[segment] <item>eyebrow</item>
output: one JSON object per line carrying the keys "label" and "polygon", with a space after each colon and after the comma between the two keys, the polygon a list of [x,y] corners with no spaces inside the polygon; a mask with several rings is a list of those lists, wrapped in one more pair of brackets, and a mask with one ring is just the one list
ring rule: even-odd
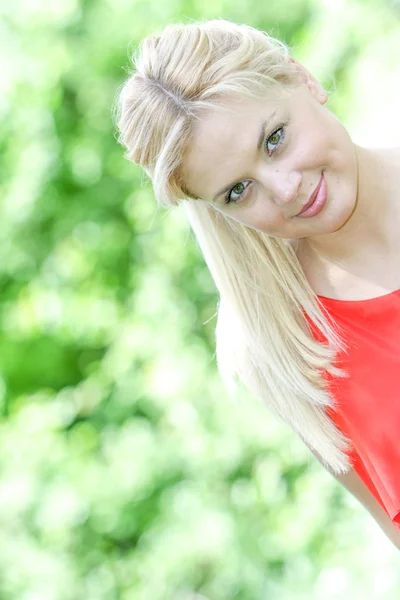
{"label": "eyebrow", "polygon": [[[268,125],[279,109],[276,109],[267,119],[263,121],[261,125],[260,132],[257,144],[257,152],[259,152],[261,148],[265,135],[265,131]],[[236,179],[236,180],[228,184],[223,188],[213,197],[212,202],[216,202],[216,199],[236,185],[242,179]]]}

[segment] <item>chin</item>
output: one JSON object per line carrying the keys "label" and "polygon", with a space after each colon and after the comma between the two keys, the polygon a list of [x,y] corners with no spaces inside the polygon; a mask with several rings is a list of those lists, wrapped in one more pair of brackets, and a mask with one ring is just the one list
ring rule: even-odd
{"label": "chin", "polygon": [[343,212],[338,220],[337,225],[335,228],[335,231],[344,227],[354,214],[357,205],[357,201],[353,200],[350,205],[346,207],[347,210]]}

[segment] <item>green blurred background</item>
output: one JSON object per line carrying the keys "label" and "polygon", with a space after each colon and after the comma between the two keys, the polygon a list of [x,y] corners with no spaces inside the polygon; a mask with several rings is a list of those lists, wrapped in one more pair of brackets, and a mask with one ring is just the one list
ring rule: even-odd
{"label": "green blurred background", "polygon": [[0,0],[0,24],[0,316],[0,600],[261,600],[396,599],[400,588],[399,554],[366,511],[317,463],[299,439],[244,390],[237,402],[229,399],[216,371],[214,349],[216,291],[181,208],[158,212],[151,188],[139,169],[123,158],[123,148],[117,144],[111,109],[117,90],[125,79],[128,56],[142,37],[170,22],[222,18],[253,25],[290,44],[294,55],[332,92],[327,106],[343,120],[357,144],[373,146],[399,145],[400,1],[325,1],[283,0],[232,2],[225,0]]}

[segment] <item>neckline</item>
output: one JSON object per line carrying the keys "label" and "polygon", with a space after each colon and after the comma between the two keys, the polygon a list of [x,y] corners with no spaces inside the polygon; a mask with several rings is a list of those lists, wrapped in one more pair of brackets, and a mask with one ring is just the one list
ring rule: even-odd
{"label": "neckline", "polygon": [[391,297],[396,295],[400,295],[400,289],[395,290],[379,296],[365,299],[342,299],[332,298],[317,294],[317,297],[325,301],[332,303],[345,304],[349,304],[353,305],[360,304],[385,302],[386,300],[391,298]]}

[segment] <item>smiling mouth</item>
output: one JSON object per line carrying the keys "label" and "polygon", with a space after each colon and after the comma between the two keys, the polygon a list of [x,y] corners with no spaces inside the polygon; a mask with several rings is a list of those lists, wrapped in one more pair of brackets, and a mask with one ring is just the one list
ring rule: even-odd
{"label": "smiling mouth", "polygon": [[322,173],[318,184],[314,191],[311,195],[308,201],[303,207],[300,212],[295,215],[295,216],[299,216],[300,215],[304,212],[312,205],[316,198],[318,194],[320,187],[322,183],[323,175],[323,173]]}

